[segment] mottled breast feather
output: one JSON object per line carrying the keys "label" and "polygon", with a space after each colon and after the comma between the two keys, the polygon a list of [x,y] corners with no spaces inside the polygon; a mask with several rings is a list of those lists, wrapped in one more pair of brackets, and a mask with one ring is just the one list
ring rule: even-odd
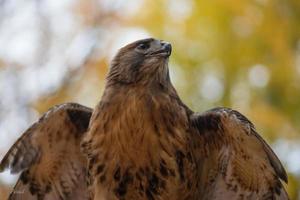
{"label": "mottled breast feather", "polygon": [[185,110],[177,96],[166,94],[158,90],[153,94],[141,87],[136,88],[129,88],[119,89],[117,93],[113,92],[113,97],[105,98],[97,107],[92,117],[89,131],[82,144],[89,161],[89,169],[92,179],[92,187],[95,193],[95,199],[116,200],[165,200],[169,199],[176,200],[188,200],[192,198],[195,186],[192,180],[194,178],[196,166],[192,158],[189,144],[187,139],[189,127],[188,116]]}

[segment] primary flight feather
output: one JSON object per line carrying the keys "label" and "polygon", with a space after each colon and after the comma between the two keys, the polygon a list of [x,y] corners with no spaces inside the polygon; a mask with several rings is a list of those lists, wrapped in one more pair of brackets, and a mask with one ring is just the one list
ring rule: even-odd
{"label": "primary flight feather", "polygon": [[120,49],[111,64],[102,98],[94,110],[80,105],[71,103],[57,106],[51,109],[36,123],[25,132],[12,147],[0,163],[0,171],[10,167],[11,172],[23,172],[11,194],[9,199],[54,199],[137,200],[171,200],[262,199],[289,199],[281,181],[287,182],[287,175],[279,160],[272,150],[256,131],[252,123],[244,116],[237,111],[226,108],[216,108],[203,113],[194,113],[180,99],[170,80],[168,66],[168,61],[171,54],[171,44],[160,40],[149,38],[132,43]]}

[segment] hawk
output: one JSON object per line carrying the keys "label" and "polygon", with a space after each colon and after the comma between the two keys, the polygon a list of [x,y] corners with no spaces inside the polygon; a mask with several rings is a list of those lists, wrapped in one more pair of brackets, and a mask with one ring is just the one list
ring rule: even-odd
{"label": "hawk", "polygon": [[203,113],[194,112],[182,102],[170,80],[168,66],[168,61],[171,54],[171,44],[157,39],[149,38],[134,42],[120,49],[111,63],[104,92],[100,102],[94,110],[78,104],[70,103],[56,106],[51,109],[26,131],[11,148],[0,163],[0,171],[8,168],[14,173],[22,173],[9,198],[14,199],[62,199],[129,200],[206,200],[229,199],[289,199],[281,181],[287,182],[287,175],[281,163],[270,147],[257,132],[253,124],[239,112],[228,108],[215,108]]}

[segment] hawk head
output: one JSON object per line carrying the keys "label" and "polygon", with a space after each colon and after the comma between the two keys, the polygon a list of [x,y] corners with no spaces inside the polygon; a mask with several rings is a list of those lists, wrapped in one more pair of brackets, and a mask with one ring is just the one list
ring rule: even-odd
{"label": "hawk head", "polygon": [[112,61],[109,73],[107,79],[109,83],[116,83],[125,85],[140,84],[146,84],[165,81],[169,79],[168,68],[168,59],[171,54],[172,47],[170,43],[160,40],[152,38],[147,39],[139,40],[127,45],[119,50],[119,51]]}

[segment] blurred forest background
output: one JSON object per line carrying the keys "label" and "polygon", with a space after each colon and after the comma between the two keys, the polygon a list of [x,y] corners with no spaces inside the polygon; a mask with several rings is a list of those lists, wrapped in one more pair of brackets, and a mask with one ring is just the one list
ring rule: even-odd
{"label": "blurred forest background", "polygon": [[[129,1],[113,0],[0,0],[0,158],[29,125],[38,119],[40,115],[53,105],[65,102],[75,102],[94,107],[101,97],[110,60],[118,48],[129,42],[151,36],[170,41],[173,46],[173,54],[170,60],[171,78],[181,97],[195,111],[204,111],[215,106],[226,106],[239,110],[252,120],[261,134],[271,145],[284,164],[289,174],[289,182],[287,189],[292,200],[300,198],[300,0],[294,0],[166,0],[133,0]],[[17,177],[5,172],[0,175],[0,200],[6,197]]]}

